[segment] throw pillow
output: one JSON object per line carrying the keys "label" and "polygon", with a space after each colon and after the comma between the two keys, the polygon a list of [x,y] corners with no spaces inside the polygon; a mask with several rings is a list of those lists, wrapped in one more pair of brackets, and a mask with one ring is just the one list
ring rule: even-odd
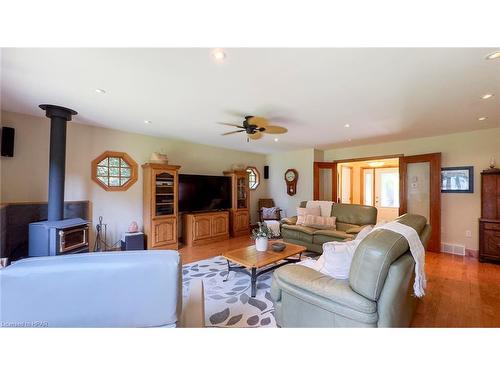
{"label": "throw pillow", "polygon": [[315,207],[313,208],[297,208],[297,220],[296,225],[304,225],[306,216],[309,215],[321,216],[321,212],[319,207]]}
{"label": "throw pillow", "polygon": [[262,210],[262,219],[265,220],[274,220],[278,218],[278,208],[276,207],[263,207]]}
{"label": "throw pillow", "polygon": [[305,221],[303,225],[317,229],[322,229],[335,230],[336,228],[336,217],[329,217],[310,215],[306,215]]}

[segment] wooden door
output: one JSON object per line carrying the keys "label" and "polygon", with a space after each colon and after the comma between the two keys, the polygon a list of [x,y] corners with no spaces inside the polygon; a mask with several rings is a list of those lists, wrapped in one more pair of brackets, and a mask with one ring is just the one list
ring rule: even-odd
{"label": "wooden door", "polygon": [[[337,162],[314,162],[313,199],[316,200],[330,200],[337,203]],[[329,192],[332,196],[325,196],[325,192]],[[328,184],[328,188],[324,187]],[[326,181],[327,178],[330,181]]]}
{"label": "wooden door", "polygon": [[228,231],[229,223],[227,214],[218,214],[212,216],[212,236],[226,235],[225,234],[229,232]]}
{"label": "wooden door", "polygon": [[440,179],[441,173],[441,153],[426,154],[401,157],[399,161],[400,185],[400,205],[399,214],[411,213],[419,214],[426,217],[431,227],[431,235],[427,249],[428,251],[440,252],[441,244],[441,183]]}
{"label": "wooden door", "polygon": [[165,247],[169,245],[177,242],[177,222],[176,218],[168,218],[164,219],[152,219],[152,248],[158,248]]}
{"label": "wooden door", "polygon": [[234,231],[237,232],[247,230],[249,227],[249,212],[245,210],[241,210],[243,211],[238,211],[234,212]]}
{"label": "wooden door", "polygon": [[212,237],[211,236],[211,228],[212,224],[210,215],[203,215],[199,216],[194,216],[193,221],[194,221],[193,226],[193,240],[198,240]]}

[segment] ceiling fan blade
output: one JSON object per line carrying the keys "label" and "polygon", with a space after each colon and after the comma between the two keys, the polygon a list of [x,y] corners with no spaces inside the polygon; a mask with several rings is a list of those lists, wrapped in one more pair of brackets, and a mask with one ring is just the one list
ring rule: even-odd
{"label": "ceiling fan blade", "polygon": [[219,124],[230,126],[237,127],[242,129],[246,129],[243,126],[230,123],[222,122],[216,122]]}
{"label": "ceiling fan blade", "polygon": [[238,133],[246,131],[243,129],[244,130],[239,130],[228,132],[221,134],[222,136]]}
{"label": "ceiling fan blade", "polygon": [[263,134],[260,132],[255,132],[257,133],[249,134],[247,135],[249,139],[256,140],[257,140],[263,137]]}
{"label": "ceiling fan blade", "polygon": [[262,126],[265,128],[264,132],[270,134],[282,134],[287,133],[288,130],[286,128],[279,126],[272,125],[268,125],[266,126]]}
{"label": "ceiling fan blade", "polygon": [[266,127],[269,123],[267,119],[263,117],[255,116],[248,119],[248,123],[252,125],[255,125],[259,127]]}

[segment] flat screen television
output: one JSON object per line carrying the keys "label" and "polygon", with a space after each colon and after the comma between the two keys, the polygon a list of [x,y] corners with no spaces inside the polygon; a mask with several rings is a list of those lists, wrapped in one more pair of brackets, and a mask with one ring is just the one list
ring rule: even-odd
{"label": "flat screen television", "polygon": [[201,175],[179,174],[179,211],[184,212],[219,210],[227,209],[231,208],[231,178],[228,176],[215,176]]}

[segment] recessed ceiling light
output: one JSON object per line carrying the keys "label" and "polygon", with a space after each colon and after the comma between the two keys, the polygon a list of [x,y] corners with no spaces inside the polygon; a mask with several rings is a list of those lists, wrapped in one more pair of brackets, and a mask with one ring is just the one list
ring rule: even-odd
{"label": "recessed ceiling light", "polygon": [[106,92],[105,90],[101,89],[95,89],[95,92],[101,94],[105,94]]}
{"label": "recessed ceiling light", "polygon": [[148,120],[144,120],[144,123],[147,124],[152,124],[152,121]]}
{"label": "recessed ceiling light", "polygon": [[495,52],[488,54],[486,57],[487,60],[492,60],[500,57],[500,51],[495,51]]}
{"label": "recessed ceiling light", "polygon": [[278,142],[280,140],[278,138],[274,138],[274,142]]}
{"label": "recessed ceiling light", "polygon": [[215,60],[219,61],[223,61],[224,60],[226,56],[225,52],[221,49],[216,49],[212,51],[212,56],[213,56]]}
{"label": "recessed ceiling light", "polygon": [[350,124],[345,124],[344,126],[345,128],[349,128],[350,126]]}
{"label": "recessed ceiling light", "polygon": [[479,121],[483,121],[487,119],[487,117],[479,117],[478,119]]}
{"label": "recessed ceiling light", "polygon": [[480,97],[483,99],[488,99],[494,96],[494,94],[485,94]]}

